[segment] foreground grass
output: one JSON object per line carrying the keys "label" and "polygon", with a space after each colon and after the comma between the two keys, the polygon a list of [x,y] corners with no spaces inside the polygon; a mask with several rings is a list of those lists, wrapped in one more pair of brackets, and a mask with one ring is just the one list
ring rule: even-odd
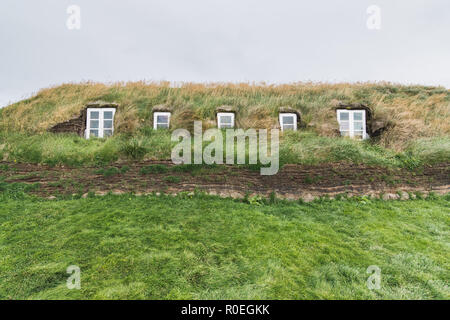
{"label": "foreground grass", "polygon": [[[193,197],[182,195],[176,197],[154,196],[137,197],[130,195],[97,197],[82,199],[49,201],[31,198],[10,190],[4,192],[0,204],[0,299],[188,299],[449,299],[449,196],[423,200],[397,201],[384,201],[361,198],[352,200],[318,201],[309,204],[282,202],[266,204],[256,201],[253,205],[232,200],[199,195]],[[81,290],[67,290],[66,285],[66,269],[70,264],[81,267]],[[366,285],[367,277],[366,270],[371,264],[381,267],[381,290],[369,290]]]}

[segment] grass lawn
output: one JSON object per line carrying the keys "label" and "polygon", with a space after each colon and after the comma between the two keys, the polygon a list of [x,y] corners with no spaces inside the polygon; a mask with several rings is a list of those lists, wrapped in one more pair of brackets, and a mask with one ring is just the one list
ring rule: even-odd
{"label": "grass lawn", "polygon": [[[349,200],[319,200],[311,203],[277,202],[272,204],[250,203],[201,195],[190,196],[141,196],[125,195],[66,200],[45,200],[11,194],[0,199],[0,299],[299,299],[449,299],[450,261],[449,243],[450,196],[404,201],[384,201],[361,198]],[[81,267],[81,290],[69,290],[66,286],[67,274],[66,269],[70,264]],[[381,290],[368,290],[366,283],[368,276],[366,269],[375,264],[381,269]]]}

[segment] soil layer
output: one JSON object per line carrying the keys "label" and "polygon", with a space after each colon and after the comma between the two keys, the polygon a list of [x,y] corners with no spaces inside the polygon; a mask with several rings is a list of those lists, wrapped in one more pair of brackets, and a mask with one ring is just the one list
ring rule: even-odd
{"label": "soil layer", "polygon": [[[340,163],[316,165],[286,165],[274,176],[261,176],[259,170],[253,170],[244,167],[223,165],[217,166],[186,167],[180,171],[169,161],[144,161],[142,162],[126,162],[104,167],[92,167],[72,168],[61,166],[52,167],[44,165],[0,162],[0,179],[7,183],[19,183],[38,184],[31,193],[44,197],[54,197],[60,195],[86,194],[90,192],[98,194],[132,192],[136,194],[157,193],[172,193],[200,191],[225,197],[243,197],[247,195],[269,196],[273,191],[277,197],[289,199],[303,199],[307,201],[322,196],[334,197],[338,194],[382,196],[388,198],[407,198],[418,192],[425,193],[432,192],[443,194],[450,192],[450,163],[422,167],[416,170],[396,169],[346,163]],[[156,163],[159,167],[151,173],[145,172],[145,168],[153,168]]]}

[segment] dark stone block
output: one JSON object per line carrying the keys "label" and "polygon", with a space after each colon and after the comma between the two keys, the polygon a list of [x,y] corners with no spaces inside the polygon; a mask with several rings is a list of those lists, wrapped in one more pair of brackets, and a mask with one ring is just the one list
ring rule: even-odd
{"label": "dark stone block", "polygon": [[86,112],[87,108],[83,109],[79,117],[57,124],[49,129],[48,131],[54,133],[74,133],[82,137],[84,137],[84,132],[86,128],[86,118],[87,114]]}

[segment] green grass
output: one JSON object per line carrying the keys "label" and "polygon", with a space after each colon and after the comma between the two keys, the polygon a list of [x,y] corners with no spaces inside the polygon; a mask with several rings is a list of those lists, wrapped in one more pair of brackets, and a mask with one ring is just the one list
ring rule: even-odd
{"label": "green grass", "polygon": [[106,168],[102,168],[95,171],[96,174],[100,174],[106,177],[110,177],[116,175],[123,174],[129,171],[131,167],[127,166],[123,166],[119,169],[115,167]]}
{"label": "green grass", "polygon": [[[311,132],[288,132],[284,137],[283,142],[280,147],[280,162],[283,164],[292,163],[313,165],[319,163],[332,163],[340,161],[345,161],[357,164],[363,164],[380,166],[385,167],[394,167],[412,169],[419,167],[426,163],[430,164],[450,161],[450,148],[436,148],[436,143],[432,140],[423,140],[420,148],[415,147],[415,144],[403,152],[396,152],[390,149],[384,148],[370,141],[357,141],[345,138],[335,138],[319,136]],[[450,139],[446,138],[440,138],[441,142],[448,142]],[[428,149],[428,153],[423,151]]]}
{"label": "green grass", "polygon": [[[87,140],[75,135],[65,134],[58,135],[47,133],[36,135],[32,135],[13,133],[0,133],[0,157],[10,161],[15,161],[30,163],[42,163],[52,165],[63,164],[72,166],[95,165],[111,164],[121,158],[126,159],[141,159],[135,155],[145,149],[145,153],[149,158],[170,159],[172,144],[170,140],[170,135],[164,132],[152,131],[150,134],[134,137],[127,135],[116,135],[108,139],[93,139]],[[135,151],[136,143],[140,143],[140,151]]]}
{"label": "green grass", "polygon": [[164,178],[164,182],[165,181],[169,183],[177,183],[181,182],[182,178],[177,176],[168,176]]}
{"label": "green grass", "polygon": [[450,158],[450,138],[434,137],[436,138],[425,138],[414,141],[411,143],[406,151],[406,154],[411,154],[420,160],[432,163],[445,162],[449,162]]}
{"label": "green grass", "polygon": [[[111,195],[67,200],[42,200],[23,195],[24,187],[16,183],[13,187],[0,184],[0,299],[300,299],[449,299],[449,228],[450,198],[433,196],[427,199],[403,201],[381,201],[363,197],[350,200],[320,200],[310,203],[280,201],[272,196],[268,201],[252,197],[245,202],[200,195],[156,196]],[[66,269],[70,264],[81,267],[81,290],[68,290]],[[381,290],[368,290],[366,270],[371,264],[381,267]]]}
{"label": "green grass", "polygon": [[143,166],[140,170],[140,174],[144,175],[147,174],[161,173],[165,173],[169,170],[167,166],[166,165],[158,164],[153,164],[155,165],[151,165],[144,167]]}
{"label": "green grass", "polygon": [[[156,159],[170,159],[172,149],[176,143],[171,141],[170,132],[165,131],[143,130],[135,135],[118,134],[108,139],[96,139],[86,140],[74,135],[62,135],[48,134],[31,135],[15,133],[0,133],[0,159],[29,163],[42,163],[52,165],[62,164],[72,166],[95,165],[104,165],[113,163],[120,159],[129,160]],[[426,164],[450,162],[450,137],[445,137],[413,141],[405,151],[397,152],[380,146],[369,141],[359,141],[337,137],[324,137],[312,132],[303,131],[301,132],[287,132],[280,139],[280,165],[289,164],[304,164],[333,163],[339,161],[345,161],[357,164],[362,164],[413,169]],[[199,166],[187,166],[179,169],[189,171]],[[249,165],[259,170],[260,165]],[[248,145],[247,147],[247,163],[248,161]],[[204,147],[209,144],[205,142]]]}

